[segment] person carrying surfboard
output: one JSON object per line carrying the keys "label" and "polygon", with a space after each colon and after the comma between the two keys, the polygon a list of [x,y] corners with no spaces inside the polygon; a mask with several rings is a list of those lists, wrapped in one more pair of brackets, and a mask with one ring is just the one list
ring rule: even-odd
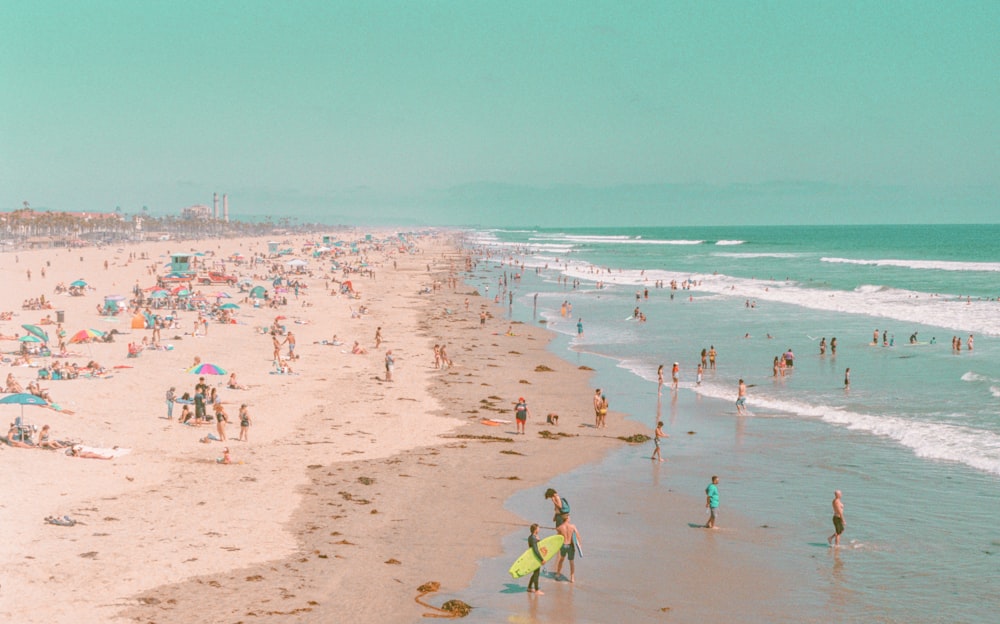
{"label": "person carrying surfboard", "polygon": [[[529,546],[533,553],[543,565],[545,560],[538,547],[539,539],[538,537],[539,525],[536,523],[531,525],[530,530],[530,534],[528,540]],[[527,591],[539,595],[545,595],[539,588],[539,582],[541,565],[533,571],[529,581]]]}
{"label": "person carrying surfboard", "polygon": [[575,559],[580,547],[579,533],[576,526],[571,523],[568,514],[564,522],[556,529],[559,534],[563,536],[564,542],[560,549],[560,552],[556,570],[556,577],[561,576],[561,572],[564,560],[569,559],[570,576],[569,581],[575,583]]}

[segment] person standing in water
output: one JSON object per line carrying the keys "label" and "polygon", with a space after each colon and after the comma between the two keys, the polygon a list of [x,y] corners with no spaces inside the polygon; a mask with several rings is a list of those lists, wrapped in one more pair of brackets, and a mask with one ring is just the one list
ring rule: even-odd
{"label": "person standing in water", "polygon": [[654,460],[659,459],[660,463],[664,461],[661,455],[660,438],[670,437],[662,431],[663,422],[659,420],[654,435],[654,451],[651,459]]}
{"label": "person standing in water", "polygon": [[539,579],[542,567],[544,566],[544,558],[538,548],[539,539],[538,536],[539,525],[536,523],[531,525],[530,530],[530,534],[528,540],[529,548],[542,564],[534,570],[529,580],[527,591],[539,595],[545,595],[539,588]]}
{"label": "person standing in water", "polygon": [[850,369],[849,367],[845,369],[845,373],[844,382],[845,389],[849,389],[850,385]]}
{"label": "person standing in water", "polygon": [[746,385],[743,379],[739,379],[738,396],[736,403],[737,410],[739,415],[746,415],[746,409],[745,405],[747,396],[747,390]]}
{"label": "person standing in water", "polygon": [[842,494],[840,490],[836,490],[832,503],[833,511],[833,515],[832,519],[835,530],[834,534],[828,538],[828,542],[831,546],[840,547],[840,538],[845,529],[844,506],[842,499]]}
{"label": "person standing in water", "polygon": [[561,576],[564,561],[568,558],[570,572],[569,583],[575,583],[575,568],[576,546],[580,542],[577,527],[571,523],[569,515],[567,515],[565,521],[557,528],[557,532],[564,537],[564,542],[560,549],[559,558],[557,564],[556,577]]}

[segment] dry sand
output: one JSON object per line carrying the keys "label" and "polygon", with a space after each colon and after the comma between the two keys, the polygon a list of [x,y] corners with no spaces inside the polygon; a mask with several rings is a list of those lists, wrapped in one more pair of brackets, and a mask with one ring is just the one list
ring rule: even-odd
{"label": "dry sand", "polygon": [[[458,285],[421,295],[417,292],[463,268],[462,259],[446,235],[419,239],[419,254],[402,254],[393,249],[364,249],[375,278],[351,276],[361,300],[326,293],[322,271],[305,280],[310,288],[277,312],[243,305],[236,325],[210,324],[207,337],[191,337],[194,312],[182,312],[182,329],[163,331],[163,342],[174,347],[126,358],[126,342],[151,333],[101,319],[94,310],[103,296],[154,283],[147,270],[168,250],[215,250],[219,256],[265,250],[264,239],[133,244],[119,249],[43,250],[0,255],[0,276],[5,283],[0,310],[14,310],[14,319],[0,324],[5,336],[54,312],[20,310],[21,300],[43,294],[65,313],[68,333],[87,327],[125,332],[114,344],[72,345],[80,364],[93,358],[114,372],[109,378],[43,382],[56,403],[74,413],[25,406],[26,421],[51,424],[55,438],[132,451],[111,461],[68,457],[61,452],[0,447],[7,483],[0,513],[7,535],[0,556],[5,573],[0,590],[0,619],[21,622],[256,622],[323,621],[412,622],[428,611],[414,602],[418,586],[431,580],[459,598],[480,557],[499,554],[502,536],[527,522],[501,508],[513,491],[538,484],[623,444],[615,436],[649,432],[611,412],[606,430],[593,430],[589,375],[544,350],[549,336],[540,328],[514,324],[516,336],[507,336],[504,309]],[[215,427],[188,427],[166,419],[165,390],[192,391],[198,377],[184,372],[197,357],[235,371],[248,390],[226,390],[224,377],[214,378],[233,422],[227,429],[234,465],[217,465],[224,444],[197,441]],[[273,375],[271,338],[259,332],[278,313],[297,337],[295,375]],[[483,417],[513,420],[512,403],[524,395],[532,409],[527,436],[514,436],[514,425],[480,425]],[[82,278],[94,288],[85,296],[51,295],[55,284]],[[234,441],[239,430],[235,412],[246,402],[254,420],[248,443]],[[454,368],[435,370],[431,346],[446,343]],[[384,382],[384,349],[397,356],[393,383]],[[80,523],[68,528],[43,523],[49,515],[69,515]],[[38,371],[15,366],[9,368],[24,386]],[[354,339],[370,350],[366,356],[348,353]],[[543,424],[550,410],[561,415],[558,427]],[[13,421],[20,408],[2,405],[3,416]],[[360,303],[370,307],[369,315],[350,318]],[[492,313],[484,329],[479,326],[480,308]],[[375,328],[381,327],[385,342],[375,350]],[[345,346],[321,345],[335,333]],[[549,439],[537,435],[543,428],[564,435]],[[128,261],[129,253],[147,253],[151,259]],[[3,351],[12,351],[18,343],[3,341]],[[236,290],[204,286],[206,292]]]}

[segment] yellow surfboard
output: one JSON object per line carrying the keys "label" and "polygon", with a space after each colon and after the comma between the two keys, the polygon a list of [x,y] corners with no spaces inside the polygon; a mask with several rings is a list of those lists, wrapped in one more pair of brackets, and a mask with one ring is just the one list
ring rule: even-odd
{"label": "yellow surfboard", "polygon": [[544,560],[540,562],[530,547],[513,563],[509,570],[510,575],[515,579],[522,577],[531,573],[557,554],[564,542],[564,538],[557,534],[538,541],[538,549]]}

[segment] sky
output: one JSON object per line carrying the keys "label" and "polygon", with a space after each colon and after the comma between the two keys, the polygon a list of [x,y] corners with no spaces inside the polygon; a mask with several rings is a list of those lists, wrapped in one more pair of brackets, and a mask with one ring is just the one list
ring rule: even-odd
{"label": "sky", "polygon": [[20,208],[26,200],[35,210],[86,210],[167,215],[227,192],[233,217],[258,219],[268,216],[329,223],[528,226],[1000,222],[1000,2],[813,2],[377,1],[215,2],[211,1],[9,0],[0,7],[0,211]]}

